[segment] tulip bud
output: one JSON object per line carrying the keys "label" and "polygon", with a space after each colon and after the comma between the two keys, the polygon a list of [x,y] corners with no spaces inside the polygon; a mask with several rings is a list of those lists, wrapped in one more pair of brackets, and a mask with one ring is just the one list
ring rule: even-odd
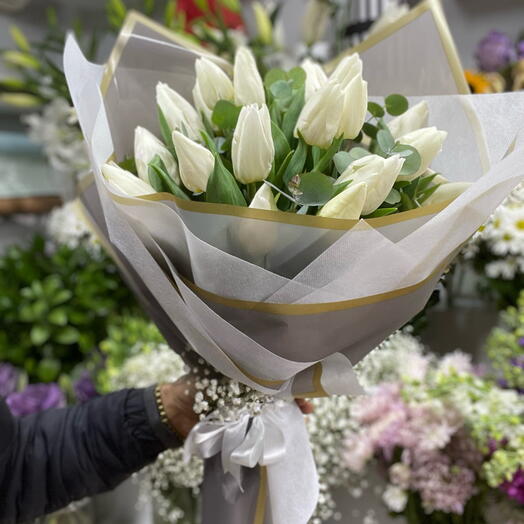
{"label": "tulip bud", "polygon": [[310,46],[322,38],[326,31],[332,9],[328,1],[322,0],[308,0],[302,22],[302,34],[305,45]]}
{"label": "tulip bud", "polygon": [[422,205],[425,206],[442,203],[453,200],[459,196],[471,186],[472,184],[468,182],[453,182],[449,183],[445,183],[439,186],[435,191],[428,199],[424,201]]}
{"label": "tulip bud", "polygon": [[260,108],[255,104],[242,107],[234,133],[232,143],[232,159],[235,178],[240,182],[246,184],[265,180],[270,173],[275,152],[271,129],[271,120],[268,108],[264,103]]}
{"label": "tulip bud", "polygon": [[234,65],[234,84],[235,104],[240,105],[257,104],[261,105],[265,103],[265,93],[262,79],[258,71],[255,59],[251,51],[247,47],[241,46],[236,50]]}
{"label": "tulip bud", "polygon": [[367,188],[365,183],[361,183],[357,184],[351,184],[343,191],[324,205],[318,213],[318,216],[324,217],[344,219],[359,219],[361,215],[364,204],[366,200]]}
{"label": "tulip bud", "polygon": [[337,180],[337,184],[352,180],[352,184],[364,183],[367,187],[367,195],[362,210],[362,215],[367,215],[375,211],[384,201],[390,192],[402,168],[404,161],[399,155],[395,155],[385,159],[377,155],[369,155],[352,162]]}
{"label": "tulip bud", "polygon": [[306,101],[319,89],[327,83],[327,77],[321,65],[307,58],[301,63],[301,68],[306,72],[305,91],[305,99]]}
{"label": "tulip bud", "polygon": [[422,128],[426,127],[428,123],[429,111],[428,105],[426,101],[422,101],[410,108],[403,114],[393,119],[388,123],[388,127],[393,137],[397,139],[402,136]]}
{"label": "tulip bud", "polygon": [[149,183],[149,164],[157,154],[162,161],[168,173],[177,184],[180,184],[180,179],[176,162],[173,156],[160,140],[156,138],[153,134],[143,127],[138,126],[135,130],[135,137],[134,146],[135,160],[138,176],[145,182]]}
{"label": "tulip bud", "polygon": [[362,77],[362,62],[357,53],[344,58],[338,65],[328,81],[331,83],[336,83],[340,84],[344,94],[344,99],[340,121],[338,135],[342,135],[347,139],[353,139],[360,133],[367,113],[368,95],[367,84]]}
{"label": "tulip bud", "polygon": [[169,126],[172,131],[181,130],[185,132],[193,139],[200,139],[200,131],[204,129],[201,119],[197,112],[189,102],[183,97],[164,83],[158,82],[156,89],[156,100]]}
{"label": "tulip bud", "polygon": [[178,131],[174,131],[172,135],[173,142],[178,159],[180,177],[184,186],[194,193],[201,193],[206,190],[208,179],[214,168],[215,159],[212,153],[203,146],[193,141]]}
{"label": "tulip bud", "polygon": [[131,196],[138,196],[155,193],[155,190],[150,185],[139,178],[132,173],[119,167],[116,163],[111,162],[102,166],[102,171],[103,175],[109,183],[112,186],[122,193]]}
{"label": "tulip bud", "polygon": [[195,106],[211,121],[212,112],[216,104],[220,100],[225,100],[232,101],[234,97],[233,83],[224,71],[217,65],[207,58],[201,57],[195,62],[196,78],[196,82],[193,91],[193,95]]}
{"label": "tulip bud", "polygon": [[273,38],[273,33],[272,23],[267,11],[266,7],[258,1],[254,1],[251,5],[254,12],[258,38],[262,44],[267,45],[271,45]]}
{"label": "tulip bud", "polygon": [[250,208],[255,209],[269,210],[276,211],[278,210],[277,206],[275,202],[275,198],[269,185],[264,183],[257,191],[254,196],[249,206]]}
{"label": "tulip bud", "polygon": [[403,180],[411,180],[426,172],[431,163],[437,155],[442,149],[442,145],[447,136],[447,132],[438,130],[436,127],[427,127],[412,132],[402,136],[397,140],[400,144],[412,146],[417,150],[421,158],[421,164],[419,170],[412,175],[399,177]]}
{"label": "tulip bud", "polygon": [[317,90],[305,104],[299,116],[294,133],[297,137],[299,131],[307,144],[316,146],[326,149],[330,146],[333,140],[340,134],[339,129],[341,118],[341,107],[344,101],[344,94],[341,89],[339,84],[333,84],[329,82],[326,85]]}

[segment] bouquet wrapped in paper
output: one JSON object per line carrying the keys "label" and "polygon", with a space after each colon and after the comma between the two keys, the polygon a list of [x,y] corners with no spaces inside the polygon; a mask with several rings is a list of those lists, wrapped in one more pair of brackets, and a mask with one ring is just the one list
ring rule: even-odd
{"label": "bouquet wrapped in paper", "polygon": [[[146,297],[152,316],[175,349],[183,349],[185,343],[221,373],[277,399],[255,416],[251,414],[226,422],[212,418],[198,424],[188,438],[187,450],[209,460],[205,471],[203,520],[208,523],[306,524],[315,508],[318,493],[317,476],[302,417],[292,398],[362,393],[351,366],[424,307],[439,278],[459,249],[524,175],[524,147],[500,120],[515,120],[524,107],[523,98],[452,96],[416,98],[397,95],[369,101],[363,66],[357,55],[344,58],[328,78],[317,64],[307,63],[290,71],[271,70],[262,80],[250,50],[241,47],[232,65],[198,48],[189,49],[141,18],[132,16],[126,23],[106,67],[87,63],[72,37],[67,42],[64,62],[70,89],[91,156],[95,184],[83,189],[84,203],[113,248],[135,288]],[[495,114],[500,135],[486,141]]]}

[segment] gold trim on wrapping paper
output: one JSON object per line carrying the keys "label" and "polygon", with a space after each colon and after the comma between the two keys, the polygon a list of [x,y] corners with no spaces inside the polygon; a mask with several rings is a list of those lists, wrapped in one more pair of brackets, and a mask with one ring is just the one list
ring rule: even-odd
{"label": "gold trim on wrapping paper", "polygon": [[285,380],[274,380],[264,379],[256,376],[252,374],[245,369],[241,366],[235,361],[229,357],[233,363],[238,369],[240,371],[247,377],[260,385],[270,388],[278,388],[287,381]]}
{"label": "gold trim on wrapping paper", "polygon": [[336,66],[344,57],[354,53],[361,53],[386,39],[427,12],[431,12],[445,53],[459,94],[470,94],[470,90],[465,77],[464,71],[441,4],[439,0],[425,0],[400,18],[382,29],[371,35],[359,44],[341,54],[326,65],[326,70],[329,72],[333,71]]}
{"label": "gold trim on wrapping paper", "polygon": [[181,34],[171,30],[134,10],[131,10],[126,17],[115,44],[106,65],[100,85],[100,89],[103,96],[106,94],[112,79],[130,35],[137,23],[141,24],[156,32],[176,44],[202,56],[206,56],[210,58],[223,68],[231,71],[232,67],[230,63],[207,50]]}
{"label": "gold trim on wrapping paper", "polygon": [[253,524],[264,524],[266,511],[267,501],[267,470],[266,466],[259,466],[260,473],[259,486]]}
{"label": "gold trim on wrapping paper", "polygon": [[321,379],[322,377],[323,367],[321,362],[317,362],[314,366],[312,379],[313,391],[305,393],[293,394],[294,398],[315,398],[326,397],[330,396],[325,390],[322,385]]}
{"label": "gold trim on wrapping paper", "polygon": [[202,298],[218,304],[233,308],[247,310],[252,310],[264,313],[289,316],[295,316],[312,315],[345,310],[353,308],[366,306],[407,295],[422,287],[442,272],[449,264],[449,260],[442,264],[432,273],[427,277],[418,283],[391,291],[349,300],[323,303],[299,304],[290,304],[248,301],[230,298],[219,295],[201,288],[191,281],[181,276],[185,283],[198,295]]}
{"label": "gold trim on wrapping paper", "polygon": [[[181,199],[169,193],[156,193],[135,197],[122,196],[109,191],[111,198],[116,202],[127,205],[140,205],[140,201],[174,201],[179,208],[196,213],[222,215],[261,220],[323,229],[342,230],[350,230],[361,221],[359,220],[349,220],[297,214],[280,211],[263,210],[225,204],[216,204],[204,202],[192,201]],[[438,213],[447,207],[454,199],[387,216],[367,219],[361,219],[374,228],[380,228],[416,218],[428,216]]]}

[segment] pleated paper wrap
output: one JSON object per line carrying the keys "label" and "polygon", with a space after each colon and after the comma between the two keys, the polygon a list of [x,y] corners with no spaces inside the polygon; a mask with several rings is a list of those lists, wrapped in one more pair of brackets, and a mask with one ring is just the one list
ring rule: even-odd
{"label": "pleated paper wrap", "polygon": [[[67,40],[64,62],[70,90],[91,155],[95,184],[85,184],[81,197],[92,219],[112,246],[134,287],[146,297],[150,312],[176,350],[187,341],[199,355],[224,374],[261,391],[286,398],[361,393],[351,365],[422,309],[441,275],[459,249],[524,176],[524,147],[517,134],[524,110],[524,96],[517,94],[501,95],[424,97],[430,106],[430,123],[449,132],[445,148],[432,167],[451,180],[475,182],[467,191],[453,201],[382,218],[360,221],[339,220],[179,200],[167,193],[135,198],[111,192],[100,173],[100,166],[111,157],[120,160],[133,153],[133,132],[138,124],[159,134],[154,90],[158,81],[165,82],[191,100],[195,60],[201,51],[187,49],[137,15],[130,16],[106,67],[88,64],[72,37]],[[306,524],[315,506],[318,490],[315,469],[302,418],[295,405],[286,401],[249,423],[240,421],[225,428],[211,421],[197,427],[189,439],[188,449],[208,459],[204,489],[204,523],[209,524]],[[244,467],[243,492],[231,488],[240,466]],[[229,65],[216,58],[218,64],[228,70]]]}

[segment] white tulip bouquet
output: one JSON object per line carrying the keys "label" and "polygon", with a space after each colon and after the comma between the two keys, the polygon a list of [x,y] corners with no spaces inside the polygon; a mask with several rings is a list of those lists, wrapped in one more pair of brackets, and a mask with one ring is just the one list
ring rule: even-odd
{"label": "white tulip bouquet", "polygon": [[[104,166],[103,171],[109,182],[133,196],[167,192],[180,199],[239,206],[258,209],[353,220],[381,217],[452,199],[469,187],[468,183],[450,183],[442,176],[429,169],[433,160],[440,152],[447,133],[428,126],[428,104],[422,101],[410,109],[407,98],[397,94],[385,97],[385,106],[368,101],[367,84],[363,79],[361,59],[355,54],[344,58],[328,79],[320,65],[309,60],[287,72],[272,68],[262,80],[250,49],[241,46],[236,53],[232,79],[208,57],[199,57],[195,63],[195,84],[192,91],[194,106],[164,82],[156,85],[156,100],[163,142],[142,126],[135,129],[134,161],[127,159],[118,166],[114,163]],[[395,117],[387,123],[384,118],[387,113]]]}
{"label": "white tulip bouquet", "polygon": [[[308,61],[289,71],[271,70],[262,80],[249,49],[240,48],[232,65],[202,49],[190,50],[173,43],[171,35],[142,18],[130,15],[106,67],[87,63],[73,38],[68,39],[64,56],[65,72],[91,156],[94,183],[84,185],[80,197],[103,237],[109,241],[135,290],[147,301],[149,312],[173,348],[179,352],[189,344],[199,356],[221,373],[275,399],[255,415],[241,409],[233,420],[204,419],[188,437],[187,451],[207,460],[203,492],[203,524],[303,524],[311,518],[318,496],[317,474],[302,416],[292,398],[362,393],[352,365],[424,307],[440,276],[459,249],[524,176],[524,146],[509,133],[523,99],[459,96],[407,98],[397,95],[369,102],[360,59],[356,55],[342,60],[328,79],[320,67]],[[485,132],[502,120],[492,118],[495,113],[508,116],[496,134]],[[496,136],[496,147],[483,139]]]}

